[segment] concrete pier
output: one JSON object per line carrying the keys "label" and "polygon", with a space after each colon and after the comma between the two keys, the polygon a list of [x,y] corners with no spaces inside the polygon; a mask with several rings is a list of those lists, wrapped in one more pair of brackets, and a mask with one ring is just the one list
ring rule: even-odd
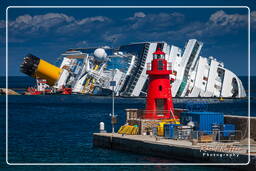
{"label": "concrete pier", "polygon": [[[133,135],[124,135],[108,133],[93,133],[93,143],[94,147],[99,147],[118,150],[126,151],[135,153],[172,159],[177,159],[185,162],[181,163],[219,163],[238,164],[247,165],[249,157],[248,154],[248,147],[244,145],[240,145],[238,142],[234,143],[219,143],[215,142],[211,143],[199,143],[195,145],[192,145],[192,142],[183,140],[161,139],[157,138],[153,136]],[[256,154],[250,156],[255,162]],[[251,165],[245,166],[249,168],[256,166]],[[256,146],[254,150],[255,152],[256,148]]]}

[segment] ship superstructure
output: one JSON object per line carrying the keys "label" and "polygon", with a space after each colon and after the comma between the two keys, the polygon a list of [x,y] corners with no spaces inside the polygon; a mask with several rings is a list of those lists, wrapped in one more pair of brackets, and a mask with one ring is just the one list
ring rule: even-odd
{"label": "ship superstructure", "polygon": [[[104,95],[110,95],[112,91],[111,81],[117,82],[114,89],[116,96],[146,96],[148,81],[148,77],[146,73],[147,69],[147,65],[153,58],[153,53],[158,48],[166,54],[165,58],[171,65],[172,74],[170,76],[173,97],[231,97],[238,98],[246,96],[244,88],[240,79],[232,72],[224,67],[223,63],[218,61],[212,57],[206,58],[199,55],[203,44],[195,39],[190,39],[183,50],[175,45],[171,46],[165,42],[142,42],[125,45],[115,48],[106,47],[84,48],[80,48],[70,49],[63,53],[59,59],[61,72],[53,87],[57,89],[64,87],[72,88],[73,93]],[[24,63],[22,67],[24,68]]]}

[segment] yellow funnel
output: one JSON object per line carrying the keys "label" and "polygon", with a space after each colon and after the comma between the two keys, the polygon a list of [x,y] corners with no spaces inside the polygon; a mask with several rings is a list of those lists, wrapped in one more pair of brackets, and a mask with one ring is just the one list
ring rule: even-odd
{"label": "yellow funnel", "polygon": [[59,68],[41,59],[40,60],[40,61],[37,69],[35,73],[35,77],[38,78],[42,79],[46,79],[48,84],[52,86],[53,85],[54,85],[59,78],[62,71],[63,70]]}
{"label": "yellow funnel", "polygon": [[21,72],[22,72],[34,78],[46,79],[48,85],[53,86],[58,80],[62,72],[62,69],[55,66],[35,56],[31,54],[28,54],[24,59],[24,61],[20,68],[21,68]]}

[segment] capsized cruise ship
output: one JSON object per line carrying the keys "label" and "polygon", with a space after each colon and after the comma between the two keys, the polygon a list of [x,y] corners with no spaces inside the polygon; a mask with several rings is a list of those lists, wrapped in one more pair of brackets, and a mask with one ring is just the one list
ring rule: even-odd
{"label": "capsized cruise ship", "polygon": [[153,53],[159,48],[166,53],[166,59],[172,71],[171,80],[173,97],[226,97],[239,98],[247,96],[241,81],[233,72],[228,69],[224,68],[224,64],[211,56],[207,58],[200,56],[200,53],[203,43],[191,38],[186,44],[184,50],[176,46],[167,44],[166,42],[142,42],[123,45],[117,48],[111,48],[107,46],[103,47],[87,48],[80,48],[70,49],[63,53],[58,59],[59,67],[54,66],[31,54],[26,56],[21,67],[22,72],[37,79],[45,79],[51,87],[57,90],[64,87],[72,88],[72,93],[82,94],[109,95],[114,91],[116,96],[126,96],[131,97],[146,96],[148,81],[146,71],[151,68],[150,63],[153,57]]}

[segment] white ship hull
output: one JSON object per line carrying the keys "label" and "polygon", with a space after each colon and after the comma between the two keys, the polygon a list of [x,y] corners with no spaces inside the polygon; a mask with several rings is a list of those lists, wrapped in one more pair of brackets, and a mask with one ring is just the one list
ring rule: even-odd
{"label": "white ship hull", "polygon": [[152,54],[159,46],[166,55],[167,61],[171,63],[173,74],[169,77],[173,80],[172,85],[172,93],[173,97],[229,97],[238,98],[245,97],[246,95],[244,88],[240,79],[232,72],[224,67],[224,64],[212,57],[206,58],[199,55],[203,44],[195,39],[190,39],[186,45],[184,51],[178,47],[169,45],[165,42],[147,42],[137,43],[121,46],[117,49],[105,48],[107,56],[101,59],[93,54],[94,50],[98,48],[71,49],[65,52],[61,57],[61,68],[65,67],[69,71],[64,77],[63,75],[55,86],[57,87],[66,86],[72,87],[74,93],[95,94],[107,94],[111,92],[112,88],[110,84],[111,81],[115,81],[117,85],[113,88],[117,96],[145,96],[147,91],[147,83],[146,66],[152,59]]}

